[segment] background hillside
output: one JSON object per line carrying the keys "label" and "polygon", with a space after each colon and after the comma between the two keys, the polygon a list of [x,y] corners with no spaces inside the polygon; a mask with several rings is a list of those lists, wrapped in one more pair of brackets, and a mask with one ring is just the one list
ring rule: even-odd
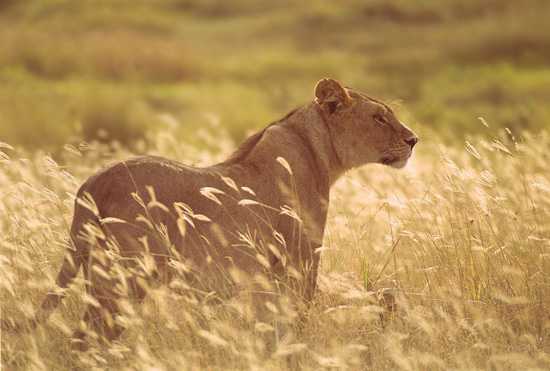
{"label": "background hillside", "polygon": [[484,130],[477,117],[482,116],[495,128],[509,127],[515,134],[524,129],[541,129],[550,119],[550,38],[547,25],[550,3],[544,0],[420,1],[393,0],[293,1],[262,2],[251,0],[223,1],[163,0],[47,0],[43,1],[2,1],[0,12],[0,140],[14,144],[55,149],[64,143],[106,136],[127,143],[144,137],[146,131],[170,126],[180,133],[182,140],[193,141],[197,129],[217,119],[228,130],[234,140],[240,140],[250,131],[261,127],[311,99],[313,85],[320,77],[331,76],[349,85],[399,105],[407,122],[431,129],[447,137],[464,136]]}

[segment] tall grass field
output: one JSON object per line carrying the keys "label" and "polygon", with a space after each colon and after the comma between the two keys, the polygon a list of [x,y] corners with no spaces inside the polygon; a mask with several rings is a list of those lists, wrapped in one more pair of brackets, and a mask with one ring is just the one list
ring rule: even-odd
{"label": "tall grass field", "polygon": [[[319,278],[319,291],[307,312],[300,335],[280,342],[272,357],[263,357],[262,338],[252,318],[230,314],[238,303],[228,302],[222,306],[211,306],[164,288],[154,289],[145,303],[130,310],[125,321],[130,326],[117,345],[106,349],[100,346],[85,353],[71,352],[70,333],[77,327],[86,298],[81,282],[73,286],[61,307],[47,323],[26,334],[2,333],[2,364],[5,369],[61,370],[82,367],[117,369],[286,369],[287,354],[299,354],[302,369],[338,368],[342,369],[465,370],[480,369],[509,370],[550,368],[550,224],[550,177],[547,171],[549,135],[544,132],[519,143],[505,132],[499,139],[467,141],[462,148],[447,147],[427,138],[407,168],[400,171],[373,164],[345,176],[332,190],[332,206],[322,252],[322,272]],[[75,191],[80,183],[102,163],[131,155],[127,152],[100,145],[79,148],[67,147],[62,155],[64,167],[42,152],[24,153],[2,143],[0,223],[2,230],[0,285],[3,316],[28,320],[53,282],[68,243],[68,231]],[[182,146],[167,132],[151,138],[149,152],[180,160],[217,161],[230,147],[222,130],[205,139],[212,141],[213,152]],[[396,301],[388,308],[384,295]]]}
{"label": "tall grass field", "polygon": [[[548,28],[549,0],[421,0],[261,1],[245,0],[58,0],[28,1],[0,0],[0,317],[20,324],[19,330],[0,332],[0,370],[323,370],[550,370],[550,38]],[[328,76],[388,103],[421,138],[407,167],[401,170],[373,164],[347,173],[332,187],[329,215],[322,247],[318,290],[308,308],[264,303],[282,323],[290,323],[292,331],[278,339],[271,352],[266,340],[275,327],[257,321],[252,309],[237,297],[214,302],[211,294],[191,292],[181,281],[179,287],[151,287],[141,306],[125,300],[123,314],[118,319],[127,329],[118,341],[108,346],[92,339],[88,352],[74,352],[71,337],[92,298],[86,294],[82,275],[67,289],[65,299],[51,317],[33,329],[32,318],[47,292],[52,289],[66,250],[71,247],[69,233],[76,193],[81,184],[103,166],[137,155],[159,155],[198,167],[223,161],[244,138],[312,99],[315,81]]]}

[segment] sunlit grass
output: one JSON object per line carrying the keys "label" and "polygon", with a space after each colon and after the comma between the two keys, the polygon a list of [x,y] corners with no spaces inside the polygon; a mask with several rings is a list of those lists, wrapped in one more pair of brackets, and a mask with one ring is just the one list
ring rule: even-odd
{"label": "sunlit grass", "polygon": [[[99,346],[84,354],[71,353],[69,338],[83,311],[83,287],[78,283],[50,321],[27,335],[2,334],[2,363],[9,369],[68,369],[77,365],[120,368],[176,368],[287,369],[286,354],[297,354],[304,370],[325,367],[416,370],[479,369],[547,369],[550,365],[550,257],[550,180],[547,169],[549,134],[526,135],[519,143],[507,133],[494,140],[473,139],[458,147],[442,146],[437,139],[424,140],[411,164],[401,172],[373,164],[350,174],[336,184],[322,252],[322,273],[319,279],[319,289],[298,337],[283,340],[272,357],[264,357],[261,332],[270,330],[256,324],[248,309],[234,299],[214,307],[166,287],[152,290],[143,306],[128,306],[123,319],[129,328],[118,345],[108,348]],[[80,183],[103,163],[131,155],[126,150],[113,150],[103,145],[65,147],[62,166],[40,152],[24,154],[2,144],[0,222],[2,234],[0,256],[1,303],[4,318],[12,316],[25,323],[52,284],[66,246],[74,194]],[[169,132],[158,133],[143,150],[184,161],[203,164],[216,162],[230,151],[232,141],[206,130],[202,136],[208,151],[176,143]],[[387,313],[389,302],[380,300],[385,291],[388,300],[396,299],[396,310]]]}
{"label": "sunlit grass", "polygon": [[252,1],[51,0],[38,2],[4,1],[0,6],[0,299],[2,318],[14,318],[25,327],[54,280],[67,246],[76,190],[85,179],[105,164],[137,154],[161,155],[200,167],[222,161],[246,135],[312,99],[312,84],[326,75],[376,97],[387,99],[422,138],[412,162],[402,172],[375,165],[351,172],[337,183],[331,194],[331,207],[323,246],[319,291],[301,323],[291,307],[280,311],[279,319],[302,325],[301,335],[281,340],[275,352],[266,358],[262,334],[272,331],[267,324],[258,324],[247,306],[234,298],[214,307],[185,291],[185,282],[177,282],[170,288],[153,288],[143,306],[126,305],[122,320],[128,328],[119,343],[111,347],[94,346],[89,353],[71,353],[69,337],[79,325],[86,299],[81,277],[49,322],[26,334],[1,333],[1,369],[61,370],[79,368],[152,369],[286,369],[288,354],[296,354],[303,369],[503,370],[550,369],[550,202],[549,147],[550,97],[549,40],[545,27],[550,4],[546,0],[436,1],[377,0],[336,2],[287,0],[274,3]]}

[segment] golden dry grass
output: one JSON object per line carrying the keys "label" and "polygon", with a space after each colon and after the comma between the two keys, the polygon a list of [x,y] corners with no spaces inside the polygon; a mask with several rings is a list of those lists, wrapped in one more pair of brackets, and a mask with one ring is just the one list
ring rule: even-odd
{"label": "golden dry grass", "polygon": [[[7,370],[59,370],[80,367],[120,369],[287,369],[286,354],[297,354],[303,369],[338,368],[344,369],[461,370],[483,369],[487,370],[550,369],[550,178],[548,167],[549,134],[527,135],[520,144],[505,133],[493,141],[473,139],[460,148],[447,147],[434,140],[425,139],[411,164],[403,172],[372,164],[349,174],[335,186],[324,245],[318,292],[299,337],[281,340],[273,357],[262,357],[261,331],[269,331],[269,326],[257,325],[247,308],[232,300],[218,307],[165,288],[153,289],[144,306],[128,308],[123,319],[129,327],[116,347],[96,347],[86,354],[71,353],[69,337],[81,317],[84,298],[82,282],[77,283],[50,321],[29,334],[2,334],[2,366]],[[62,167],[40,152],[22,154],[2,144],[0,180],[0,294],[3,316],[14,316],[24,322],[32,313],[51,285],[66,247],[74,195],[79,184],[104,162],[131,155],[124,150],[97,145],[65,148]],[[193,163],[212,163],[229,152],[231,142],[219,131],[214,137],[204,134],[209,152],[179,144],[168,131],[150,138],[148,151]],[[382,289],[397,301],[397,309],[390,313],[375,296]],[[282,319],[291,319],[293,311],[279,313]]]}

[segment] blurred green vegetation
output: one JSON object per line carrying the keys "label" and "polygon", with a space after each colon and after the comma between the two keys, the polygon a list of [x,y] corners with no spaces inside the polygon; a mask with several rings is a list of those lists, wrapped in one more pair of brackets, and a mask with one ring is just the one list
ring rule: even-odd
{"label": "blurred green vegetation", "polygon": [[537,130],[550,124],[550,36],[547,25],[550,3],[546,0],[440,0],[409,1],[405,0],[280,1],[276,2],[204,0],[66,0],[20,1],[0,1],[0,141],[32,147],[59,148],[62,144],[79,140],[112,139],[128,144],[144,136],[146,132],[169,126],[184,140],[192,141],[198,129],[214,120],[220,122],[236,140],[278,118],[294,107],[310,100],[314,84],[320,77],[331,76],[377,97],[398,103],[404,116],[413,126],[435,131],[448,138],[479,133],[483,128],[477,117],[482,116],[494,127],[507,127],[518,134],[524,129]]}

